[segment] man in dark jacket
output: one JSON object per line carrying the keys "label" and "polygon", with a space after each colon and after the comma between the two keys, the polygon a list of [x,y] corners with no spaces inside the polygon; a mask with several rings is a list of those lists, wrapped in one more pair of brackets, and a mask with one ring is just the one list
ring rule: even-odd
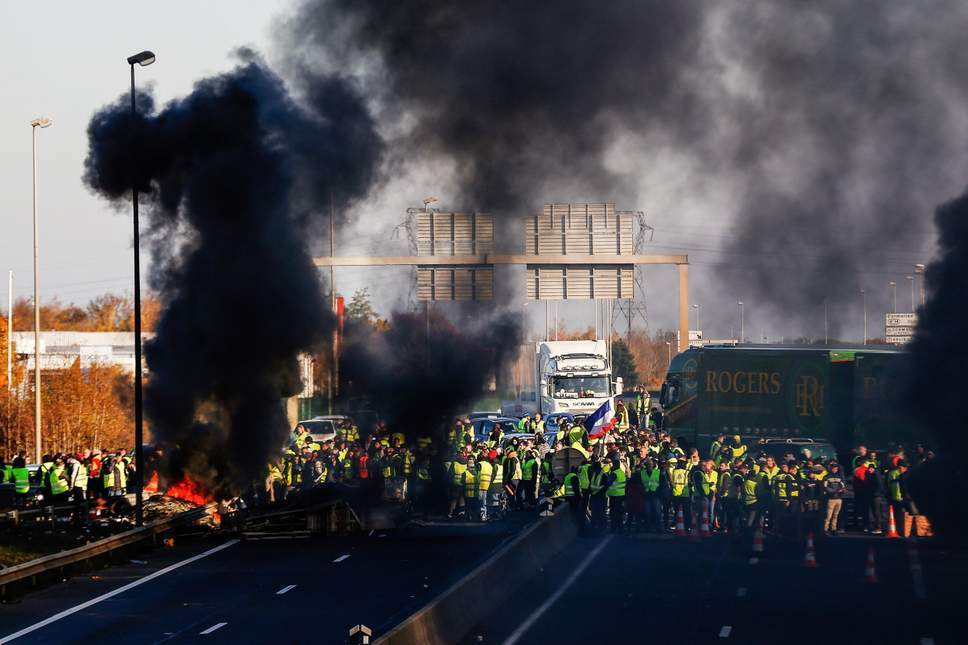
{"label": "man in dark jacket", "polygon": [[828,464],[828,473],[823,482],[823,491],[826,502],[826,511],[823,529],[826,534],[836,536],[838,531],[838,519],[842,508],[843,498],[846,492],[846,485],[838,463],[833,461]]}
{"label": "man in dark jacket", "polygon": [[867,529],[871,534],[878,535],[882,534],[882,509],[884,505],[886,497],[886,489],[884,476],[873,462],[868,465],[865,481],[867,485],[868,499],[868,520]]}

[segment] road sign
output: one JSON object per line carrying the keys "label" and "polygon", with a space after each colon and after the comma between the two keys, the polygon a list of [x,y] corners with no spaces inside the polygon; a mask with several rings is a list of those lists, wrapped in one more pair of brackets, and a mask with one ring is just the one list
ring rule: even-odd
{"label": "road sign", "polygon": [[902,345],[909,343],[914,334],[917,323],[917,313],[887,313],[885,316],[885,339],[889,344]]}
{"label": "road sign", "polygon": [[885,316],[885,327],[915,327],[917,323],[917,313],[887,313]]}

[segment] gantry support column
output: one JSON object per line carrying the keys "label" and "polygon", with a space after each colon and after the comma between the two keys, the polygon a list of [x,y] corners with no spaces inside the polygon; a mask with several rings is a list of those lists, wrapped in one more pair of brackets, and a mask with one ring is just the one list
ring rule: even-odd
{"label": "gantry support column", "polygon": [[689,323],[688,316],[689,312],[688,289],[688,271],[689,265],[685,263],[677,264],[678,268],[678,280],[679,294],[678,298],[679,308],[679,342],[678,351],[682,352],[689,348]]}

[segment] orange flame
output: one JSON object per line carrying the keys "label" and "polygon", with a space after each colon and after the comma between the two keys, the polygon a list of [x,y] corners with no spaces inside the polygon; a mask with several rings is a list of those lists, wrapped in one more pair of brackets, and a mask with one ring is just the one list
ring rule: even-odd
{"label": "orange flame", "polygon": [[212,496],[207,493],[204,489],[189,477],[185,476],[182,480],[173,485],[169,486],[166,492],[167,496],[176,498],[199,505],[203,505],[207,504],[213,500]]}

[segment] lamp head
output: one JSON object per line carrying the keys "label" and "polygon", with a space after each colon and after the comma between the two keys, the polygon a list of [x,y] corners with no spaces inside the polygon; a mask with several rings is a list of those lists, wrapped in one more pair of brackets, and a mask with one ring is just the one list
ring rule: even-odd
{"label": "lamp head", "polygon": [[49,127],[53,122],[51,118],[45,117],[40,117],[31,121],[30,123],[32,127],[38,127],[45,128]]}
{"label": "lamp head", "polygon": [[128,65],[133,65],[136,63],[142,66],[147,66],[155,62],[156,58],[153,52],[146,50],[127,58]]}

